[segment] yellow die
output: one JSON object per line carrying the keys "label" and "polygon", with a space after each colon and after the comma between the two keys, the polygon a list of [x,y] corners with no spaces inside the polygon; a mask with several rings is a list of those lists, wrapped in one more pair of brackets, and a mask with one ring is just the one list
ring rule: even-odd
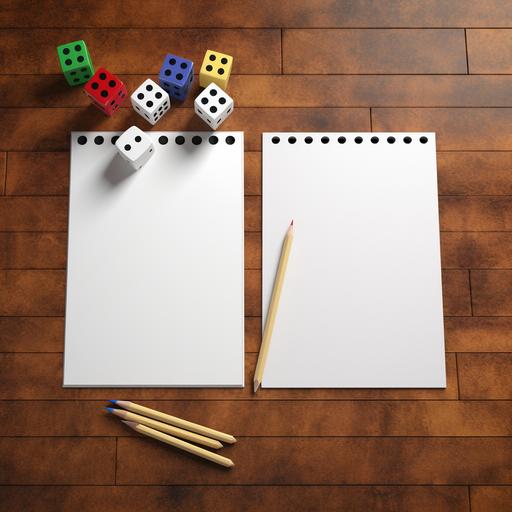
{"label": "yellow die", "polygon": [[201,87],[207,87],[210,83],[214,83],[224,90],[226,91],[231,71],[233,60],[232,56],[211,50],[207,50],[199,73],[199,83]]}

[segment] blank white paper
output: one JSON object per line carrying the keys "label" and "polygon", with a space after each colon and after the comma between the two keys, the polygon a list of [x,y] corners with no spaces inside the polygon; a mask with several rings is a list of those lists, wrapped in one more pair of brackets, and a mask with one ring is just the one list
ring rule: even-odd
{"label": "blank white paper", "polygon": [[[243,133],[217,132],[218,144],[209,144],[208,138],[212,133],[164,132],[148,132],[155,145],[155,154],[141,170],[134,171],[117,154],[111,139],[119,132],[73,132],[71,138],[71,167],[64,381],[65,386],[244,386],[244,300]],[[182,146],[174,141],[178,135],[186,138]],[[198,146],[191,141],[194,136],[202,138]],[[78,138],[86,136],[87,144],[78,144]]]}
{"label": "blank white paper", "polygon": [[[267,310],[284,236],[292,218],[295,233],[262,385],[268,388],[295,387],[300,388],[343,387],[366,388],[433,388],[446,387],[435,143],[434,133],[264,133],[263,141],[263,313]],[[403,138],[409,136],[413,139],[408,145]],[[387,137],[395,137],[394,144],[387,142]],[[355,137],[362,137],[363,141],[357,145]],[[321,137],[327,137],[330,141],[322,144]],[[296,137],[296,142],[291,144],[288,137]],[[310,145],[305,142],[306,136],[312,138]],[[370,137],[378,137],[378,142],[372,143]],[[420,142],[420,137],[427,137],[427,143]],[[344,143],[337,142],[340,137],[347,139]]]}

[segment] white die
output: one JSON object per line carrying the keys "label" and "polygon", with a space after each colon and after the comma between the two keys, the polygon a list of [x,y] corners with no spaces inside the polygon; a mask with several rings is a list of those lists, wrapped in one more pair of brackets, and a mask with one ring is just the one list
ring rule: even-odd
{"label": "white die", "polygon": [[154,145],[150,137],[137,127],[133,126],[120,135],[115,144],[118,151],[123,158],[130,163],[132,167],[138,170],[153,156],[154,150]]}
{"label": "white die", "polygon": [[170,108],[170,99],[168,93],[157,84],[150,79],[146,79],[135,91],[131,96],[131,102],[134,109],[151,124],[154,125]]}
{"label": "white die", "polygon": [[217,129],[220,125],[233,111],[234,103],[233,99],[224,91],[214,83],[212,81],[194,101],[194,108],[196,113],[213,129]]}

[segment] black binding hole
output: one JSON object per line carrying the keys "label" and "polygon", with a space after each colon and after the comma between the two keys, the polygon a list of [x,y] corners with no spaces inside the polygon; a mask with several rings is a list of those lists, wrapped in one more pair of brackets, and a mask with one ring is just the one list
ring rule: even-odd
{"label": "black binding hole", "polygon": [[297,140],[296,137],[292,136],[291,135],[288,139],[288,142],[291,144],[295,144]]}
{"label": "black binding hole", "polygon": [[168,142],[168,137],[166,136],[160,136],[158,140],[158,142],[162,145],[166,145]]}
{"label": "black binding hole", "polygon": [[325,144],[329,143],[330,139],[328,138],[330,137],[324,136],[321,138],[321,142],[324,144]]}
{"label": "black binding hole", "polygon": [[342,136],[341,136],[339,137],[338,138],[338,143],[343,144],[346,142],[346,137]]}
{"label": "black binding hole", "polygon": [[272,143],[277,144],[280,142],[280,138],[278,136],[274,136],[273,138],[272,136]]}
{"label": "black binding hole", "polygon": [[94,141],[96,145],[100,145],[103,144],[104,140],[103,136],[96,136],[94,140]]}
{"label": "black binding hole", "polygon": [[78,137],[77,141],[79,145],[85,145],[87,142],[87,137],[82,135]]}
{"label": "black binding hole", "polygon": [[395,137],[391,136],[390,135],[387,139],[387,141],[389,144],[393,144],[395,141],[396,140]]}
{"label": "black binding hole", "polygon": [[219,139],[218,138],[217,136],[210,136],[208,140],[209,140],[209,143],[213,145],[217,144]]}
{"label": "black binding hole", "polygon": [[377,136],[373,136],[372,138],[371,136],[371,141],[373,144],[377,144],[379,142],[379,138]]}
{"label": "black binding hole", "polygon": [[421,138],[419,139],[422,144],[426,144],[428,142],[428,138],[425,136],[421,136],[423,137],[419,137]]}
{"label": "black binding hole", "polygon": [[202,138],[199,136],[196,136],[192,137],[192,143],[195,145],[200,145],[202,142]]}
{"label": "black binding hole", "polygon": [[235,137],[231,136],[227,136],[226,138],[226,142],[229,146],[230,145],[234,144],[235,140]]}
{"label": "black binding hole", "polygon": [[309,136],[306,136],[304,140],[306,144],[311,144],[313,142],[313,138]]}
{"label": "black binding hole", "polygon": [[405,142],[403,143],[410,144],[412,142],[412,138],[408,136],[406,136],[407,137],[404,137],[403,141]]}
{"label": "black binding hole", "polygon": [[359,136],[354,139],[354,140],[356,144],[361,144],[363,142],[363,138]]}
{"label": "black binding hole", "polygon": [[113,136],[111,139],[111,143],[114,144],[116,143],[119,137],[120,136],[115,135],[117,136]]}
{"label": "black binding hole", "polygon": [[179,145],[183,145],[185,141],[185,138],[182,136],[177,136],[175,139],[175,143]]}

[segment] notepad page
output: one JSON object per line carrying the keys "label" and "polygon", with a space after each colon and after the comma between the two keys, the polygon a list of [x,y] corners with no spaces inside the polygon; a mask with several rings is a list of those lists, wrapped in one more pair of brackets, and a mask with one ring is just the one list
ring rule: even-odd
{"label": "notepad page", "polygon": [[433,388],[446,387],[435,142],[434,133],[264,133],[263,138],[263,271],[262,308],[265,319],[283,240],[290,221],[294,219],[294,238],[263,379],[263,387],[275,387]]}
{"label": "notepad page", "polygon": [[71,138],[71,168],[64,381],[64,386],[244,386],[244,300],[243,133],[148,132],[155,146],[154,155],[142,169],[133,172],[117,154],[112,138],[121,134],[114,132],[74,132]]}

